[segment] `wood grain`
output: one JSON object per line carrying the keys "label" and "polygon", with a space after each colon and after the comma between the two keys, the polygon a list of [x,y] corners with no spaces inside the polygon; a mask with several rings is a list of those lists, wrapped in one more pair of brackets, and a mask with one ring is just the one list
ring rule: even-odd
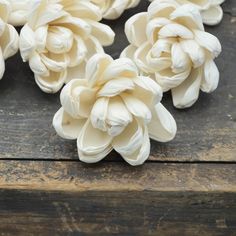
{"label": "wood grain", "polygon": [[[186,162],[214,162],[218,161],[225,162],[236,162],[236,81],[235,77],[236,71],[235,63],[236,59],[236,25],[235,14],[236,2],[233,0],[228,0],[224,5],[226,14],[222,23],[216,27],[209,27],[206,29],[218,36],[222,43],[223,47],[223,52],[217,61],[221,74],[221,81],[218,90],[211,95],[201,94],[200,98],[196,105],[190,109],[184,111],[180,111],[173,108],[170,95],[166,93],[163,102],[175,117],[178,125],[178,133],[174,141],[166,144],[152,142],[152,148],[150,157],[150,161],[158,161],[165,162],[169,161]],[[55,95],[48,95],[41,92],[34,82],[33,75],[26,63],[24,65],[19,55],[7,61],[6,72],[4,77],[0,84],[0,132],[1,136],[0,143],[0,159],[25,159],[74,160],[78,159],[77,155],[76,144],[74,141],[63,140],[58,137],[52,127],[52,118],[54,114],[60,106],[59,101],[59,94]],[[122,50],[127,44],[123,29],[125,21],[133,14],[141,11],[145,11],[148,5],[148,1],[141,1],[139,7],[126,12],[122,18],[116,21],[106,21],[117,33],[115,44],[105,50],[114,57],[117,58]],[[107,159],[111,161],[123,161],[114,151]]]}
{"label": "wood grain", "polygon": [[177,192],[187,191],[206,192],[232,192],[236,194],[236,164],[176,164],[154,163],[148,163],[143,166],[135,168],[129,166],[123,163],[102,163],[95,165],[87,165],[79,162],[63,161],[9,161],[0,161],[0,189],[15,189],[36,190],[53,191],[53,190],[74,192],[93,191],[143,191],[145,190],[166,192],[170,191]]}
{"label": "wood grain", "polygon": [[90,166],[74,161],[7,161],[0,161],[0,235],[9,236],[17,235],[22,236],[31,236],[98,235],[109,236],[113,235],[130,236],[158,235],[167,236],[179,235],[184,236],[212,236],[234,236],[236,228],[236,164],[178,164],[148,163],[141,167],[134,168],[122,163],[105,163]]}
{"label": "wood grain", "polygon": [[53,192],[9,190],[0,190],[0,205],[1,209],[0,214],[0,234],[6,236],[11,236],[15,235],[20,236],[74,236],[95,235],[110,236],[114,235],[127,236],[195,236],[235,236],[236,224],[236,207],[235,194],[229,193],[193,193],[189,192],[185,193],[177,192],[151,192],[147,191],[141,192],[115,192],[111,191],[107,192],[92,191],[83,193]]}

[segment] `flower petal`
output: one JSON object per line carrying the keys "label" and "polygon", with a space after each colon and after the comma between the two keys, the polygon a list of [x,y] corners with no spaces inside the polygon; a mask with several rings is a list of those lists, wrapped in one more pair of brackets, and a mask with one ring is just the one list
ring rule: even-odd
{"label": "flower petal", "polygon": [[205,62],[204,69],[204,77],[201,84],[201,90],[204,92],[210,93],[214,91],[217,87],[219,82],[219,77],[220,77],[218,69],[214,61],[212,60],[208,60]]}
{"label": "flower petal", "polygon": [[134,78],[138,76],[138,69],[134,62],[128,58],[121,58],[114,60],[105,68],[104,73],[102,77],[99,81],[100,83],[104,83],[112,79],[121,77],[128,78]]}
{"label": "flower petal", "polygon": [[77,140],[77,144],[79,157],[80,160],[86,163],[94,163],[98,162],[108,155],[112,150],[113,149],[111,145],[112,139],[112,137],[107,134],[107,133],[93,127],[89,119],[88,119],[79,136]]}
{"label": "flower petal", "polygon": [[130,45],[128,46],[124,49],[120,55],[120,58],[128,58],[132,60],[134,60],[134,55],[137,49],[138,48],[132,45]]}
{"label": "flower petal", "polygon": [[127,93],[123,93],[119,96],[121,96],[127,108],[135,117],[139,117],[139,118],[143,119],[143,120],[145,124],[150,122],[151,118],[151,113],[147,105],[137,98]]}
{"label": "flower petal", "polygon": [[63,88],[63,89],[60,96],[61,103],[65,111],[71,115],[72,117],[79,118],[88,118],[89,116],[95,101],[96,97],[96,90],[91,88],[87,87],[87,81],[82,79],[75,79],[71,81]]}
{"label": "flower petal", "polygon": [[150,123],[148,124],[149,134],[150,138],[160,142],[166,142],[170,141],[175,137],[177,130],[176,122],[175,121],[173,117],[164,106],[160,103],[156,105],[152,112],[152,119]]}
{"label": "flower petal", "polygon": [[205,52],[203,48],[199,46],[199,44],[194,40],[182,40],[180,43],[181,46],[184,52],[187,53],[193,63],[194,68],[196,68],[202,65],[204,62],[206,58],[205,57]]}
{"label": "flower petal", "polygon": [[209,51],[210,51],[213,57],[217,57],[221,52],[222,48],[221,49],[221,45],[218,39],[213,35],[207,32],[196,30],[194,31],[195,37],[195,39],[198,44],[205,48]]}
{"label": "flower petal", "polygon": [[48,69],[42,61],[40,55],[38,53],[34,52],[32,56],[30,57],[29,62],[30,67],[33,72],[39,76],[48,77],[50,72],[49,71]]}
{"label": "flower petal", "polygon": [[199,11],[194,5],[190,4],[186,4],[176,8],[176,10],[170,15],[170,19],[180,23],[188,28],[192,29],[196,28],[194,29],[204,30],[204,25],[203,27],[202,19],[201,15]]}
{"label": "flower petal", "polygon": [[111,45],[114,41],[115,34],[113,30],[107,25],[91,20],[87,20],[89,19],[85,20],[90,24],[92,28],[92,32],[91,33],[94,37],[98,39],[102,46],[107,46]]}
{"label": "flower petal", "polygon": [[185,71],[190,67],[192,66],[191,63],[190,59],[183,49],[182,48],[180,44],[181,43],[174,43],[172,46],[171,52],[172,66],[172,71],[176,73],[180,73]]}
{"label": "flower petal", "polygon": [[127,78],[116,78],[118,79],[113,79],[104,84],[101,89],[98,93],[97,96],[100,97],[113,97],[118,95],[125,91],[130,91],[134,89],[135,87],[134,83],[131,79]]}
{"label": "flower petal", "polygon": [[103,74],[105,70],[113,61],[113,60],[109,55],[105,54],[96,54],[89,60],[86,66],[86,77],[88,81],[88,83],[91,87],[94,86],[101,77]]}
{"label": "flower petal", "polygon": [[28,24],[26,24],[21,30],[20,35],[20,39],[19,44],[20,48],[21,56],[24,62],[28,61],[30,57],[34,52],[36,45],[36,43],[33,30],[30,28]]}
{"label": "flower petal", "polygon": [[55,115],[53,119],[53,125],[58,135],[63,138],[72,140],[77,139],[86,121],[86,119],[76,119],[72,117],[67,113],[65,112],[63,108],[61,108]]}
{"label": "flower petal", "polygon": [[190,73],[192,68],[190,67],[184,71],[179,73],[175,73],[169,68],[165,70],[158,72],[155,73],[155,78],[157,82],[162,88],[162,89],[164,92],[168,91],[168,90],[176,87],[185,81],[188,77]]}
{"label": "flower petal", "polygon": [[150,153],[150,141],[149,139],[147,127],[142,125],[136,120],[133,121],[133,122],[129,124],[122,134],[113,139],[113,146],[116,151],[123,157],[125,161],[129,163],[130,165],[135,166],[143,164],[148,158]]}
{"label": "flower petal", "polygon": [[5,60],[10,57],[14,55],[18,51],[19,45],[19,37],[17,32],[15,28],[12,26],[8,24],[7,24],[5,28],[4,33],[1,35],[0,40],[0,44],[3,52],[3,56]]}
{"label": "flower petal", "polygon": [[92,109],[90,117],[93,127],[101,130],[105,132],[108,128],[106,123],[107,111],[108,113],[109,98],[105,97],[102,97],[97,99]]}
{"label": "flower petal", "polygon": [[56,72],[50,71],[50,72],[49,76],[42,76],[35,74],[35,80],[37,84],[40,88],[40,89],[46,93],[55,93],[59,91],[65,82],[67,73],[66,71],[60,72]]}
{"label": "flower petal", "polygon": [[142,12],[135,15],[128,20],[125,25],[125,33],[129,42],[133,45],[138,47],[142,44],[147,41],[147,38],[144,32],[146,32],[147,17],[147,13],[146,12]]}
{"label": "flower petal", "polygon": [[223,17],[223,11],[221,7],[217,5],[213,6],[212,5],[209,9],[201,11],[202,19],[203,17],[203,22],[208,25],[216,25],[220,23]]}
{"label": "flower petal", "polygon": [[191,73],[187,79],[181,84],[177,87],[172,89],[172,94],[173,102],[175,107],[180,109],[185,108],[191,107],[197,100],[199,96],[200,86],[202,78],[202,68],[197,68],[199,69],[193,69]]}
{"label": "flower petal", "polygon": [[190,30],[186,27],[180,24],[174,23],[170,24],[168,24],[162,27],[158,33],[159,37],[162,38],[179,37],[183,39],[193,39],[194,37],[194,36],[191,30]]}
{"label": "flower petal", "polygon": [[113,137],[117,136],[121,133],[122,133],[125,128],[126,128],[128,124],[132,122],[133,118],[131,114],[127,109],[121,98],[117,96],[118,97],[110,98],[107,113],[106,122],[108,127],[107,131],[109,135]]}
{"label": "flower petal", "polygon": [[141,100],[149,107],[150,107],[160,102],[162,98],[163,95],[161,87],[152,79],[148,77],[140,76],[134,80],[135,85],[136,85],[135,89],[132,94],[137,98]]}

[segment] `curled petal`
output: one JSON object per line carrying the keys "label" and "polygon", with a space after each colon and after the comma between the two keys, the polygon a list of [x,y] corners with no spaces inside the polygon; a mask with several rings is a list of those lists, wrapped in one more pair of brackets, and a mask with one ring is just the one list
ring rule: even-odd
{"label": "curled petal", "polygon": [[134,120],[131,124],[127,126],[127,127],[122,134],[116,137],[113,142],[113,146],[116,151],[123,157],[125,161],[129,163],[130,165],[135,166],[143,164],[148,158],[150,153],[150,142],[148,134],[148,131],[146,126],[144,126],[136,120]]}
{"label": "curled petal", "polygon": [[105,54],[96,54],[89,60],[86,66],[86,77],[90,86],[94,86],[96,82],[100,79],[104,72],[107,67],[112,63],[113,59],[109,56]]}
{"label": "curled petal", "polygon": [[155,77],[157,82],[162,88],[162,89],[164,92],[168,91],[168,90],[176,87],[182,83],[187,79],[190,74],[191,70],[191,67],[188,67],[185,71],[178,73],[173,73],[173,72],[170,68],[162,71],[158,72],[155,73]]}
{"label": "curled petal", "polygon": [[26,24],[21,30],[20,35],[20,39],[19,43],[20,47],[21,56],[24,62],[29,60],[30,56],[34,53],[36,45],[36,43],[33,30],[30,28],[28,24]]}
{"label": "curled petal", "polygon": [[120,56],[122,58],[128,58],[132,60],[134,60],[134,55],[137,49],[138,48],[132,45],[130,45],[126,47],[122,52]]}
{"label": "curled petal", "polygon": [[36,47],[38,52],[41,53],[45,52],[46,45],[47,43],[48,29],[48,25],[45,25],[40,27],[35,30],[35,35]]}
{"label": "curled petal", "polygon": [[204,30],[204,26],[203,26],[201,14],[196,6],[190,4],[186,4],[179,7],[170,15],[170,19],[178,22],[184,25],[188,28],[195,29]]}
{"label": "curled petal", "polygon": [[78,36],[75,36],[70,50],[67,54],[67,55],[69,59],[69,67],[75,67],[82,63],[84,63],[86,57],[88,52],[88,50],[82,38]]}
{"label": "curled petal", "polygon": [[121,77],[128,78],[134,78],[138,76],[138,71],[137,67],[133,61],[127,58],[119,58],[119,59],[112,61],[107,67],[104,71],[104,73],[100,81],[102,83],[106,82],[112,79]]}
{"label": "curled petal", "polygon": [[208,60],[205,62],[204,69],[204,76],[201,85],[201,90],[208,93],[212,92],[217,88],[219,81],[219,77],[220,77],[218,69],[214,61],[212,60]]}
{"label": "curled petal", "polygon": [[49,75],[47,76],[42,76],[35,74],[35,80],[37,84],[40,88],[43,91],[47,93],[55,93],[59,91],[65,82],[67,74],[67,72],[66,71],[60,72],[56,72],[50,71]]}
{"label": "curled petal", "polygon": [[171,23],[173,23],[168,19],[163,17],[159,17],[151,20],[147,23],[146,31],[147,37],[151,42],[152,43],[154,43],[159,40],[158,38],[158,34],[160,30],[162,27]]}
{"label": "curled petal", "polygon": [[117,136],[126,128],[128,124],[132,122],[133,118],[131,114],[127,109],[122,100],[120,97],[114,97],[109,100],[109,103],[107,113],[106,122],[108,126],[108,130],[107,131],[109,135],[113,137]]}
{"label": "curled petal", "polygon": [[75,80],[70,81],[63,89],[60,97],[61,103],[65,111],[75,118],[88,118],[95,101],[96,97],[96,90],[90,88],[85,85],[87,85],[87,81],[78,79],[73,79]]}
{"label": "curled petal", "polygon": [[72,117],[67,113],[65,112],[63,108],[61,108],[55,115],[53,119],[53,126],[60,137],[73,140],[78,138],[81,131],[84,125],[85,125],[86,119],[76,119]]}
{"label": "curled petal", "polygon": [[53,71],[56,72],[60,72],[65,71],[68,65],[68,59],[65,54],[56,54],[52,53],[48,52],[50,53],[41,54],[41,59],[42,61],[48,69]]}
{"label": "curled petal", "polygon": [[170,14],[179,6],[177,2],[176,1],[168,0],[160,0],[158,1],[154,1],[149,5],[148,10],[148,15],[149,19],[152,19],[158,17],[164,17],[169,18]]}
{"label": "curled petal", "polygon": [[134,83],[131,79],[127,78],[118,78],[109,81],[105,84],[104,85],[98,93],[97,96],[100,97],[113,97],[118,95],[125,91],[130,91],[134,89],[135,87]]}
{"label": "curled petal", "polygon": [[221,49],[221,45],[218,39],[213,35],[209,33],[203,31],[195,30],[194,32],[195,36],[195,39],[197,43],[206,49],[211,53],[213,57],[217,57],[221,52],[222,48]]}
{"label": "curled petal", "polygon": [[35,52],[30,58],[29,60],[29,64],[32,71],[39,76],[48,77],[50,72],[49,71],[48,69],[42,61],[40,56],[39,54]]}
{"label": "curled petal", "polygon": [[204,62],[206,58],[205,57],[205,52],[203,48],[199,46],[199,44],[195,42],[197,41],[191,40],[184,40],[180,42],[180,44],[184,52],[187,53],[193,63],[194,68],[196,68],[202,65]]}
{"label": "curled petal", "polygon": [[108,128],[106,123],[107,111],[108,113],[109,98],[105,97],[101,97],[103,98],[98,98],[95,103],[92,109],[90,118],[92,123],[93,127],[101,130],[105,132],[107,129]]}
{"label": "curled petal", "polygon": [[125,25],[125,32],[128,39],[131,44],[138,47],[142,44],[147,41],[147,38],[144,32],[146,31],[147,17],[147,13],[139,13],[135,15],[128,20]]}
{"label": "curled petal", "polygon": [[182,38],[183,39],[193,39],[194,37],[194,36],[191,30],[190,30],[186,27],[180,24],[172,23],[173,24],[168,24],[162,27],[159,32],[158,34],[160,38],[178,37]]}
{"label": "curled petal", "polygon": [[162,94],[163,95],[161,87],[152,79],[148,77],[140,76],[138,78],[134,80],[136,86],[134,91],[133,94],[135,97],[141,100],[149,107],[150,107],[160,102],[162,98]]}
{"label": "curled petal", "polygon": [[175,137],[177,130],[176,122],[175,121],[173,117],[164,106],[160,103],[156,105],[152,112],[152,121],[148,124],[149,134],[150,138],[160,142],[166,142],[170,141]]}
{"label": "curled petal", "polygon": [[218,5],[214,5],[216,6],[211,6],[209,9],[201,11],[202,19],[203,17],[203,22],[208,25],[216,25],[220,23],[223,17],[223,12],[222,8]]}
{"label": "curled petal", "polygon": [[111,141],[112,143],[112,137],[107,134],[107,133],[93,127],[89,119],[88,119],[81,132],[77,140],[77,144],[79,156],[79,159],[84,162],[89,163],[94,163],[98,162],[108,155],[112,150]]}
{"label": "curled petal", "polygon": [[88,60],[93,56],[96,54],[101,53],[101,54],[104,53],[103,47],[101,45],[98,40],[99,39],[97,39],[91,35],[91,36],[87,38],[84,42],[87,50],[86,56],[86,60]]}
{"label": "curled petal", "polygon": [[87,20],[88,24],[89,22],[92,28],[92,32],[91,32],[93,36],[97,38],[101,44],[101,45],[106,46],[107,46],[111,45],[114,41],[115,34],[112,29],[108,26],[104,24],[90,20]]}
{"label": "curled petal", "polygon": [[171,50],[172,68],[173,72],[180,73],[186,71],[190,66],[191,68],[191,62],[188,56],[182,48],[180,44],[181,43],[174,43]]}
{"label": "curled petal", "polygon": [[0,44],[3,52],[3,56],[5,60],[6,59],[14,55],[18,51],[19,45],[19,37],[17,32],[15,28],[12,26],[8,24],[7,24],[3,33],[0,38]]}
{"label": "curled petal", "polygon": [[197,100],[199,96],[200,86],[202,78],[202,68],[197,68],[199,69],[193,69],[191,73],[187,79],[181,84],[177,87],[172,89],[172,94],[173,102],[175,107],[180,109],[185,108],[191,107]]}
{"label": "curled petal", "polygon": [[152,117],[151,113],[147,105],[137,98],[127,93],[122,93],[121,96],[126,106],[130,113],[131,113],[136,117],[138,117],[142,119],[143,120],[145,124],[150,122],[150,121]]}

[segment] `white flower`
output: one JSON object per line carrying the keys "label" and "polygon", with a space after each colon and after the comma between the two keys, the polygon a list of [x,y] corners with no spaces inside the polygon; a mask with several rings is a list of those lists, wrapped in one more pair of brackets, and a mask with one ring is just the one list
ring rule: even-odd
{"label": "white flower", "polygon": [[37,0],[7,0],[10,2],[12,10],[10,15],[9,20],[8,22],[14,26],[22,26],[27,22],[27,18],[30,11],[31,2]]}
{"label": "white flower", "polygon": [[205,92],[210,93],[216,89],[219,81],[219,72],[213,60],[221,53],[221,45],[216,37],[204,31],[200,13],[193,5],[186,4],[181,6],[174,1],[170,0],[158,0],[149,5],[148,12],[140,13],[130,18],[126,23],[125,30],[127,37],[131,45],[126,48],[120,56],[133,58],[143,74],[147,74],[156,80],[158,84],[162,87],[163,91],[172,90],[173,104],[178,108],[184,108],[192,106],[198,98],[200,89]]}
{"label": "white flower", "polygon": [[[224,2],[226,1],[224,0],[174,0],[177,2],[182,5],[185,4],[192,4],[200,10],[204,24],[211,25],[216,25],[220,23],[223,17],[223,11],[220,5]],[[160,0],[149,0],[152,1],[156,1],[158,2]]]}
{"label": "white flower", "polygon": [[108,26],[98,22],[102,19],[102,14],[98,7],[87,0],[39,0],[34,2],[27,23],[22,29],[20,35],[20,47],[21,55],[24,61],[29,61],[30,68],[34,73],[36,82],[43,91],[49,93],[55,93],[62,87],[64,83],[76,77],[84,77],[85,64],[92,55],[103,52],[103,46],[110,45],[114,39],[114,32]]}
{"label": "white flower", "polygon": [[162,95],[161,88],[151,79],[147,77],[138,76],[138,70],[132,60],[125,58],[114,60],[109,56],[105,54],[95,54],[88,62],[86,68],[86,75],[85,79],[75,79],[69,82],[63,89],[61,93],[61,101],[62,107],[55,115],[53,121],[53,125],[59,135],[64,138],[73,140],[77,139],[78,152],[80,160],[89,163],[94,163],[100,161],[114,149],[131,165],[140,165],[149,157],[150,151],[150,137],[161,142],[166,142],[172,140],[176,133],[176,125],[175,121],[171,115],[160,102]]}
{"label": "white flower", "polygon": [[5,71],[5,60],[10,57],[14,55],[18,50],[18,34],[14,27],[6,22],[8,22],[9,15],[11,11],[11,7],[8,1],[4,0],[0,0],[0,50],[0,78],[1,80],[3,76]]}
{"label": "white flower", "polygon": [[115,19],[119,18],[125,10],[131,8],[135,7],[139,4],[140,0],[92,0],[93,4],[94,3],[102,10],[103,14],[103,18],[112,20]]}

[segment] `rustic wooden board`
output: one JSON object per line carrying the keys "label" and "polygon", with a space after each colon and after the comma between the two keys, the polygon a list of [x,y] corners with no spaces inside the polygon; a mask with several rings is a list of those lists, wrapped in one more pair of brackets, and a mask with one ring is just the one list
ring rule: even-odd
{"label": "rustic wooden board", "polygon": [[[161,144],[153,141],[150,161],[177,161],[182,162],[209,161],[236,162],[236,79],[235,81],[236,68],[235,64],[236,58],[236,2],[233,0],[228,0],[225,4],[226,13],[223,21],[219,26],[206,29],[218,36],[222,43],[223,47],[223,52],[217,61],[221,74],[221,81],[218,90],[211,95],[201,94],[200,98],[196,105],[192,108],[184,111],[180,111],[173,108],[171,101],[170,95],[166,94],[163,102],[173,114],[175,117],[179,128],[177,136],[173,142],[166,144]],[[27,64],[23,64],[19,55],[8,60],[6,68],[6,73],[0,84],[0,132],[1,136],[0,143],[0,159],[48,159],[73,160],[77,159],[76,143],[60,139],[55,133],[51,124],[53,115],[59,107],[59,94],[55,95],[48,95],[41,92],[34,82],[33,75],[29,69]],[[137,12],[144,11],[148,5],[147,1],[142,1],[139,7],[133,10],[127,11],[121,19],[113,22],[108,22],[117,33],[116,41],[114,45],[106,49],[109,54],[116,58],[127,44],[123,29],[125,21],[132,15]],[[113,153],[107,159],[115,162],[123,160],[117,154]]]}
{"label": "rustic wooden board", "polygon": [[138,168],[132,168],[122,163],[105,163],[89,167],[78,162],[27,161],[0,161],[0,235],[17,235],[21,236],[35,235],[39,236],[64,235],[119,235],[126,236],[166,235],[197,236],[201,235],[224,236],[234,236],[236,231],[236,164],[178,164],[150,163]]}
{"label": "rustic wooden board", "polygon": [[75,161],[16,161],[2,160],[0,163],[0,189],[36,190],[49,191],[65,191],[72,192],[95,191],[139,191],[180,192],[187,192],[191,191],[198,192],[206,192],[210,193],[217,192],[231,192],[236,194],[236,164],[220,164],[208,163],[191,164],[186,163],[182,164],[174,163],[147,163],[142,166],[134,168],[122,163],[105,163],[94,165],[88,165]]}

